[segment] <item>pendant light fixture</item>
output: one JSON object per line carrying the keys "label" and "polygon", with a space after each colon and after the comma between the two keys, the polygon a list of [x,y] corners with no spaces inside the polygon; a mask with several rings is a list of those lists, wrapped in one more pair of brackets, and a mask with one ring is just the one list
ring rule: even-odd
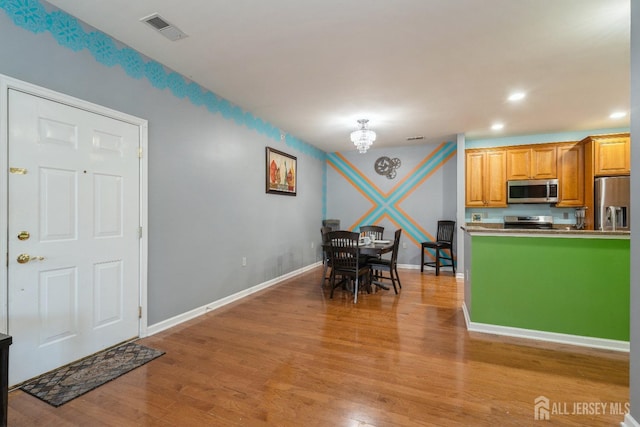
{"label": "pendant light fixture", "polygon": [[359,129],[351,133],[351,140],[354,144],[360,153],[365,153],[371,146],[376,139],[376,133],[368,128],[368,119],[358,119]]}

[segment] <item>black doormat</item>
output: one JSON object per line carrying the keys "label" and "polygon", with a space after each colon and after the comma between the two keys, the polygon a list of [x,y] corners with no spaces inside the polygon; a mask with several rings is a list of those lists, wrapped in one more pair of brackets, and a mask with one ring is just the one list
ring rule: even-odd
{"label": "black doormat", "polygon": [[164,352],[133,343],[128,343],[112,348],[55,370],[33,379],[19,387],[24,391],[56,407],[61,405],[146,363],[164,354]]}

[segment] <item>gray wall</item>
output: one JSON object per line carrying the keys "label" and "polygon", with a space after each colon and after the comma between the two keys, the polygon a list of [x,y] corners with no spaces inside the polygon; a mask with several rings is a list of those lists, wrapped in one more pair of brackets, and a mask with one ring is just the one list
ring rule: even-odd
{"label": "gray wall", "polygon": [[[156,90],[145,80],[132,79],[118,66],[110,68],[98,63],[87,50],[75,52],[58,44],[48,32],[36,34],[16,26],[4,13],[0,13],[0,73],[74,96],[149,120],[149,325],[156,323],[319,260],[317,248],[311,250],[310,243],[319,241],[319,226],[322,214],[322,187],[323,161],[306,154],[172,95],[169,90]],[[407,205],[413,218],[430,233],[435,232],[435,221],[440,217],[455,217],[455,161],[449,161],[436,179],[415,193],[419,198]],[[264,148],[266,144],[298,156],[299,166],[297,198],[264,194]],[[635,420],[640,419],[640,263],[632,261],[631,314],[631,409]],[[331,168],[327,168],[328,217],[341,217],[347,226],[371,206],[356,196],[343,205],[337,202],[350,191]],[[640,71],[640,39],[637,28],[640,22],[640,5],[632,0],[632,135],[640,132]],[[399,157],[404,161],[398,176],[409,170],[410,159],[427,155],[432,147],[397,148],[391,153],[375,149],[364,155],[345,154],[381,186],[385,179],[372,172],[373,161],[380,155]],[[419,251],[409,240],[408,248],[401,253],[400,263],[418,263]],[[632,169],[640,171],[640,152],[632,145]],[[632,259],[640,260],[640,243],[632,238]],[[640,175],[632,176],[632,194],[640,194]],[[639,198],[632,197],[633,211],[640,212]],[[240,267],[242,255],[248,258],[247,268]],[[383,225],[393,229],[394,224],[383,221]],[[635,221],[633,234],[640,223]]]}
{"label": "gray wall", "polygon": [[640,197],[640,153],[637,136],[640,135],[640,4],[639,0],[632,0],[631,5],[631,133],[632,137],[631,156],[631,168],[634,172],[631,176],[631,210],[637,214],[632,224],[631,255],[631,294],[630,298],[631,328],[630,377],[630,392],[631,414],[636,422],[640,423],[640,261],[640,241],[637,236],[640,229]]}
{"label": "gray wall", "polygon": [[[146,119],[149,123],[149,219],[148,324],[152,325],[313,263],[320,259],[318,248],[322,208],[323,156],[316,153],[312,156],[299,151],[312,152],[303,142],[289,146],[280,141],[279,134],[268,136],[176,96],[168,89],[156,89],[145,78],[137,79],[128,76],[120,66],[108,67],[96,61],[87,49],[76,52],[57,43],[48,31],[35,34],[14,24],[0,8],[0,73]],[[298,157],[298,196],[294,197],[265,194],[265,146],[270,146]],[[247,267],[241,267],[242,256],[247,258]]]}
{"label": "gray wall", "polygon": [[[363,154],[353,151],[329,154],[327,160],[327,218],[341,219],[341,228],[358,231],[360,225],[377,224],[385,227],[385,237],[391,239],[396,228],[403,228],[402,240],[397,263],[416,266],[420,264],[420,242],[430,240],[425,233],[435,236],[439,218],[456,220],[457,188],[456,142],[439,144],[373,149]],[[400,159],[401,165],[396,171],[396,177],[391,179],[377,173],[374,168],[375,161],[382,156]],[[376,194],[386,197],[386,201],[374,199]]]}

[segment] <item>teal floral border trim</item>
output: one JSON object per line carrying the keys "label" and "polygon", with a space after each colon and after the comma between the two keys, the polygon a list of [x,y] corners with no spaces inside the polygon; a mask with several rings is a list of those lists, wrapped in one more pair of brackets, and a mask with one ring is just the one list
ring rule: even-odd
{"label": "teal floral border trim", "polygon": [[175,72],[167,71],[163,65],[152,60],[146,61],[140,53],[126,46],[120,48],[112,38],[99,31],[87,33],[77,19],[59,10],[48,12],[38,0],[0,0],[0,6],[15,24],[34,33],[42,33],[48,31],[60,45],[75,51],[86,49],[92,54],[96,61],[108,67],[121,66],[127,75],[135,79],[146,79],[156,88],[160,90],[169,89],[176,98],[186,98],[196,106],[203,106],[212,113],[218,113],[228,120],[232,120],[238,125],[244,126],[277,141],[281,141],[283,135],[286,145],[302,153],[323,160],[327,157],[325,152],[284,132],[259,118],[200,86],[194,82],[189,82],[181,75]]}

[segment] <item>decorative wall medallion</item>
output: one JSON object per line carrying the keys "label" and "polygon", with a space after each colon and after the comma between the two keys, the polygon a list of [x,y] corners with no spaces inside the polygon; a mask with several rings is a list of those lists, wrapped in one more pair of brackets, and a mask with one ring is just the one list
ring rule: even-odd
{"label": "decorative wall medallion", "polygon": [[382,156],[375,161],[374,166],[375,171],[379,174],[385,176],[389,179],[394,179],[397,175],[396,171],[401,165],[400,159],[396,158],[391,159],[386,156]]}

